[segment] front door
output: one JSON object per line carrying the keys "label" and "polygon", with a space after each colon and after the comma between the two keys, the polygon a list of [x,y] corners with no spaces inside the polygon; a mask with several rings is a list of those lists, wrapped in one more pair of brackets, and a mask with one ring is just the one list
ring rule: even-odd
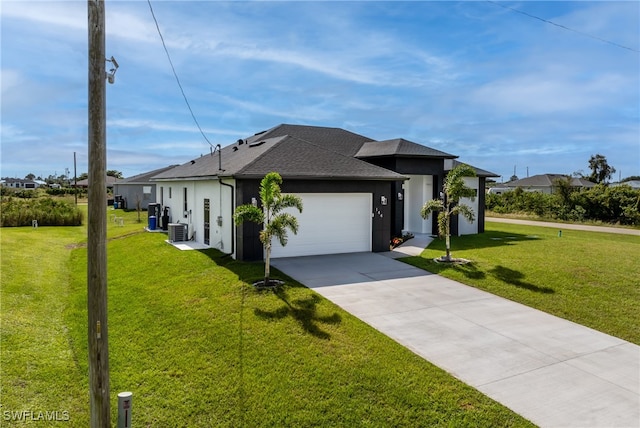
{"label": "front door", "polygon": [[204,199],[204,244],[209,246],[210,242],[210,199]]}

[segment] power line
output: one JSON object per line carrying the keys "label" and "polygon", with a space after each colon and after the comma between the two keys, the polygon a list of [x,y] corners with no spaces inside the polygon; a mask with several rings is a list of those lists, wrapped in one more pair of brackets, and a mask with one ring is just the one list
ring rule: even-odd
{"label": "power line", "polygon": [[491,0],[486,0],[487,2],[503,8],[526,16],[563,29],[569,31],[612,45],[617,47],[635,52],[640,53],[640,50],[628,47],[593,35],[570,28],[563,25],[559,24],[553,22],[528,13],[499,3]]}
{"label": "power line", "polygon": [[203,137],[212,148],[213,145],[206,136],[203,131],[192,109],[182,86],[172,61],[159,26],[158,22],[154,13],[150,0],[147,0],[149,7],[164,49],[166,53],[169,62],[177,83],[179,87],[183,97],[192,117],[196,125]]}

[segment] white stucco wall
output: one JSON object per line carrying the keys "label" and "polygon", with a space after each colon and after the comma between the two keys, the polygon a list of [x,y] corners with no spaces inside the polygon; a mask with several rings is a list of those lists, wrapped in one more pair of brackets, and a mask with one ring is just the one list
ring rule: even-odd
{"label": "white stucco wall", "polygon": [[[458,223],[458,231],[459,235],[478,234],[478,221],[477,221],[479,213],[479,198],[476,196],[473,200],[470,198],[461,198],[460,202],[470,207],[474,213],[475,221],[473,222],[468,222],[463,216],[459,216]],[[476,190],[476,195],[479,195],[479,179],[476,177],[463,177],[466,186]]]}
{"label": "white stucco wall", "polygon": [[432,218],[435,216],[431,213],[426,220],[421,217],[420,212],[422,207],[426,201],[433,199],[433,176],[429,175],[407,175],[411,178],[403,183],[404,192],[404,230],[414,233],[423,233],[432,234]]}
{"label": "white stucco wall", "polygon": [[[210,200],[210,236],[209,247],[218,249],[229,254],[233,248],[232,241],[233,224],[232,211],[235,207],[232,198],[232,191],[228,186],[220,185],[219,180],[210,180],[166,181],[158,182],[156,187],[157,195],[157,201],[170,209],[171,223],[188,223],[189,237],[199,243],[204,244],[205,231],[204,226],[204,212],[205,198]],[[184,209],[184,188],[187,188],[187,210]],[[235,180],[223,180],[224,183],[232,185],[235,190]]]}

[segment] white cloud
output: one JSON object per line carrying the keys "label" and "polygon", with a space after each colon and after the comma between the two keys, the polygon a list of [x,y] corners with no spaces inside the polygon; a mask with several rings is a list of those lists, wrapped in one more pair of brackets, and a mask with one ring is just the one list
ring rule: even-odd
{"label": "white cloud", "polygon": [[43,1],[3,1],[1,10],[0,11],[2,19],[11,18],[37,22],[40,24],[47,24],[74,30],[86,30],[87,26],[87,18],[86,3],[75,1],[57,1],[53,2]]}
{"label": "white cloud", "polygon": [[[200,135],[200,132],[195,123],[186,124],[180,123],[180,124],[162,121],[158,121],[149,119],[115,119],[107,121],[107,126],[111,128],[122,128],[124,129],[139,128],[156,131],[171,132],[193,133]],[[243,136],[245,135],[237,130],[218,128],[208,128],[206,127],[202,130],[207,134],[230,135]]]}

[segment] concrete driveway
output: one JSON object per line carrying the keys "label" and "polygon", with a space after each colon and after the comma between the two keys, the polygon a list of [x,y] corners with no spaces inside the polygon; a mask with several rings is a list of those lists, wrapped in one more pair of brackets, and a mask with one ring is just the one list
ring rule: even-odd
{"label": "concrete driveway", "polygon": [[424,358],[542,427],[640,427],[640,347],[625,341],[413,267],[383,255],[371,253],[350,254],[274,259],[271,264]]}

